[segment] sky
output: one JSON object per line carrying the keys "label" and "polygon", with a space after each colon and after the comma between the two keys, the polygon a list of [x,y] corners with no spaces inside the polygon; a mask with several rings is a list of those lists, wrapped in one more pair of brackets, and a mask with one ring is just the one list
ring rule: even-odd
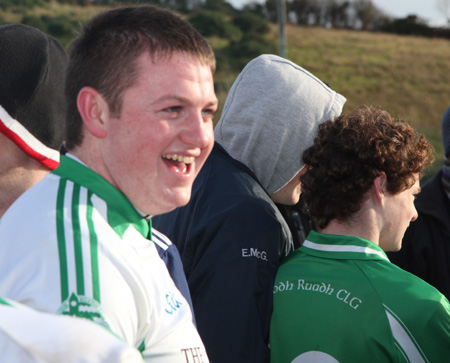
{"label": "sky", "polygon": [[437,0],[373,0],[373,3],[380,9],[387,13],[387,14],[397,18],[405,17],[412,14],[416,15],[428,21],[428,24],[432,26],[441,26],[446,24],[446,19],[443,13],[438,10]]}
{"label": "sky", "polygon": [[[446,24],[446,19],[443,13],[438,10],[437,3],[438,0],[372,0],[375,5],[381,10],[385,12],[386,14],[396,18],[403,18],[412,14],[417,15],[427,21],[430,26],[442,26]],[[248,0],[226,0],[231,4],[238,9],[250,1]],[[259,0],[258,2],[264,2],[263,0]]]}

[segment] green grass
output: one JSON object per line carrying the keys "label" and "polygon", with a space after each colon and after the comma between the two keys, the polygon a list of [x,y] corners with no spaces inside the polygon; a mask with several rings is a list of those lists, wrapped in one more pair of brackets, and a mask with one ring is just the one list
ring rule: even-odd
{"label": "green grass", "polygon": [[[425,134],[434,147],[436,160],[432,166],[426,170],[425,181],[442,166],[443,152],[440,127],[442,115],[450,104],[450,42],[446,40],[347,30],[329,30],[321,28],[288,26],[286,30],[287,38],[287,58],[308,70],[347,98],[344,113],[362,104],[379,106],[388,111],[394,116],[407,120],[420,132]],[[273,35],[276,40],[276,26]]]}
{"label": "green grass", "polygon": [[[393,116],[408,120],[417,130],[425,134],[434,147],[436,160],[426,173],[426,179],[442,166],[443,150],[440,131],[441,116],[450,104],[450,41],[446,40],[347,30],[334,30],[312,27],[304,27],[288,26],[286,30],[287,40],[287,58],[311,72],[347,98],[344,113],[362,104],[379,106],[390,112]],[[106,7],[82,7],[62,5],[52,1],[43,8],[21,9],[5,12],[0,11],[0,17],[9,22],[19,22],[25,13],[37,15],[45,14],[54,16],[65,15],[83,22]],[[217,94],[220,101],[219,111],[215,119],[218,120],[229,89],[238,73],[216,73]],[[210,42],[215,49],[224,48],[228,44],[227,40],[211,37]],[[277,39],[277,26],[272,24],[272,31],[269,36],[276,45]]]}

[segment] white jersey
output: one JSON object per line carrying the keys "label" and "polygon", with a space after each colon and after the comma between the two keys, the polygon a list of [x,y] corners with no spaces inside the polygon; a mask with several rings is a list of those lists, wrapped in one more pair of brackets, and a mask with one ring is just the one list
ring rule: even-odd
{"label": "white jersey", "polygon": [[38,310],[87,318],[104,326],[142,352],[145,359],[154,362],[208,362],[203,344],[194,325],[189,304],[175,286],[153,243],[147,239],[150,227],[148,223],[119,191],[97,174],[72,158],[62,156],[60,167],[22,195],[9,209],[2,218],[0,226],[0,296],[15,300]]}
{"label": "white jersey", "polygon": [[40,362],[53,363],[80,363],[84,362],[97,363],[143,363],[142,357],[138,350],[120,340],[105,329],[94,323],[85,319],[46,313],[37,311],[12,301],[0,299],[0,361],[11,363],[36,363]]}

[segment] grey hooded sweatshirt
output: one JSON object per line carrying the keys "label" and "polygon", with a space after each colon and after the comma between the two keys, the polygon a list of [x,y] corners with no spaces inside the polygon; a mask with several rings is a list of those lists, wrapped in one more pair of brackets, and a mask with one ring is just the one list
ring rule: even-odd
{"label": "grey hooded sweatshirt", "polygon": [[215,139],[231,156],[251,169],[270,196],[288,183],[303,167],[301,156],[304,150],[313,144],[319,124],[340,115],[346,99],[303,68],[283,58],[273,55],[261,55],[247,64],[234,83],[226,100],[221,118],[215,129]]}

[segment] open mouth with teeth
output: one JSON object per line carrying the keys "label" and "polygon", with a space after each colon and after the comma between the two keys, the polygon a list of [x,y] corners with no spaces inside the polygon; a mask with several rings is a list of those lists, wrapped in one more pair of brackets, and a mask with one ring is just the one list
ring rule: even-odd
{"label": "open mouth with teeth", "polygon": [[191,170],[195,157],[181,156],[183,155],[173,154],[164,154],[162,157],[171,165],[171,169],[175,171],[176,173],[189,174]]}

